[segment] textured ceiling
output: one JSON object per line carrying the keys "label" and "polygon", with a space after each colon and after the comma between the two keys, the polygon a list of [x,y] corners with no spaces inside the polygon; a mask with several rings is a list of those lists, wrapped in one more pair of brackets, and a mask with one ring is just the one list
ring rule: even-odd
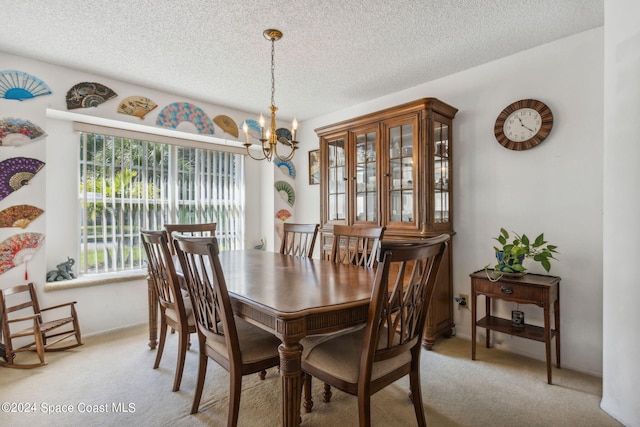
{"label": "textured ceiling", "polygon": [[275,104],[280,108],[278,117],[303,120],[376,98],[488,62],[517,52],[602,25],[604,21],[604,0],[312,0],[173,0],[49,0],[33,1],[0,0],[0,51],[24,56],[245,111],[266,112],[270,101],[270,42],[263,38],[263,29],[279,28],[285,36],[275,44],[276,76]]}

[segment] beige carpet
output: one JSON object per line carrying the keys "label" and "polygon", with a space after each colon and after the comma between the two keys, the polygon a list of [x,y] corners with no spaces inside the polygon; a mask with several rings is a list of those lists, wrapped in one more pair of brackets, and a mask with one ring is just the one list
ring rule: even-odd
{"label": "beige carpet", "polygon": [[[147,347],[148,335],[145,326],[85,339],[85,345],[65,352],[47,354],[48,366],[30,370],[0,369],[0,402],[13,402],[9,409],[23,412],[8,412],[4,403],[0,423],[11,426],[225,426],[228,406],[228,374],[210,360],[200,411],[197,415],[189,415],[197,369],[197,342],[188,353],[181,391],[171,393],[176,355],[176,335],[170,335],[159,370],[152,370],[155,352]],[[431,427],[450,426],[621,426],[618,422],[600,409],[601,380],[565,369],[553,371],[554,385],[547,385],[545,363],[493,349],[478,347],[478,360],[470,361],[470,341],[455,338],[438,340],[433,352],[424,350],[422,360],[422,383],[427,422]],[[277,369],[271,369],[265,382],[252,375],[244,377],[239,426],[280,426],[280,383]],[[403,379],[378,393],[372,398],[374,426],[416,426],[412,405],[407,397],[408,381]],[[331,404],[322,403],[320,395],[321,383],[314,380],[314,412],[302,416],[303,426],[357,426],[357,399],[335,390]],[[69,407],[73,413],[57,412]]]}

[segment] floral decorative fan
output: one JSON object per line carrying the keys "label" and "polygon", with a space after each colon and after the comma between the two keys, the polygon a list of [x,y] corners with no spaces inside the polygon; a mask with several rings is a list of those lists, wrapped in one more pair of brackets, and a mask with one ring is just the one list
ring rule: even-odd
{"label": "floral decorative fan", "polygon": [[281,209],[275,214],[275,218],[276,218],[284,222],[285,221],[291,217],[292,215],[289,211],[285,209]]}
{"label": "floral decorative fan", "polygon": [[181,122],[189,122],[196,126],[198,133],[203,134],[214,134],[214,126],[212,121],[206,113],[200,108],[188,102],[175,102],[164,107],[158,115],[156,121],[156,125],[162,127],[175,129]]}
{"label": "floral decorative fan", "polygon": [[0,97],[7,99],[20,100],[29,99],[38,96],[52,94],[51,90],[46,83],[34,76],[25,72],[16,70],[4,70],[0,72]]}
{"label": "floral decorative fan", "polygon": [[1,200],[28,183],[32,177],[36,174],[43,168],[45,163],[37,159],[24,157],[13,157],[0,162],[0,200]]}
{"label": "floral decorative fan", "polygon": [[122,101],[119,105],[117,111],[119,113],[138,117],[142,120],[144,119],[145,115],[157,107],[156,103],[150,99],[142,96],[129,96]]}
{"label": "floral decorative fan", "polygon": [[[0,275],[11,269],[23,263],[27,263],[35,254],[45,239],[45,235],[41,233],[21,233],[10,237],[0,243]],[[27,266],[25,264],[25,280],[28,280]]]}
{"label": "floral decorative fan", "polygon": [[73,86],[67,93],[66,97],[67,109],[73,109],[95,107],[118,95],[110,88],[102,84],[94,82],[82,82]]}
{"label": "floral decorative fan", "polygon": [[6,118],[0,119],[0,146],[19,146],[43,137],[47,135],[39,126],[25,119],[8,117]]}
{"label": "floral decorative fan", "polygon": [[34,206],[24,204],[26,205],[15,205],[0,211],[0,227],[6,228],[9,227],[17,227],[26,228],[30,222],[34,220],[44,212],[42,209]]}

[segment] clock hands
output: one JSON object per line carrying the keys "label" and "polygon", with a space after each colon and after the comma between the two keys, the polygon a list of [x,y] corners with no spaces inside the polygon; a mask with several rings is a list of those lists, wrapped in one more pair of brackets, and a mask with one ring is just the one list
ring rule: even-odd
{"label": "clock hands", "polygon": [[533,132],[535,131],[529,128],[530,127],[525,126],[520,117],[517,117],[522,127],[523,127],[531,132]]}

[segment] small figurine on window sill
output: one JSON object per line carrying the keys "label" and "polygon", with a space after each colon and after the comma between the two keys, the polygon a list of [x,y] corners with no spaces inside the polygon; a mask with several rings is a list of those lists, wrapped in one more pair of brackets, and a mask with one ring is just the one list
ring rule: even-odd
{"label": "small figurine on window sill", "polygon": [[64,262],[57,265],[57,269],[49,271],[46,278],[47,282],[52,282],[56,281],[69,280],[75,278],[75,275],[72,270],[75,260],[69,257],[68,256],[68,260]]}

